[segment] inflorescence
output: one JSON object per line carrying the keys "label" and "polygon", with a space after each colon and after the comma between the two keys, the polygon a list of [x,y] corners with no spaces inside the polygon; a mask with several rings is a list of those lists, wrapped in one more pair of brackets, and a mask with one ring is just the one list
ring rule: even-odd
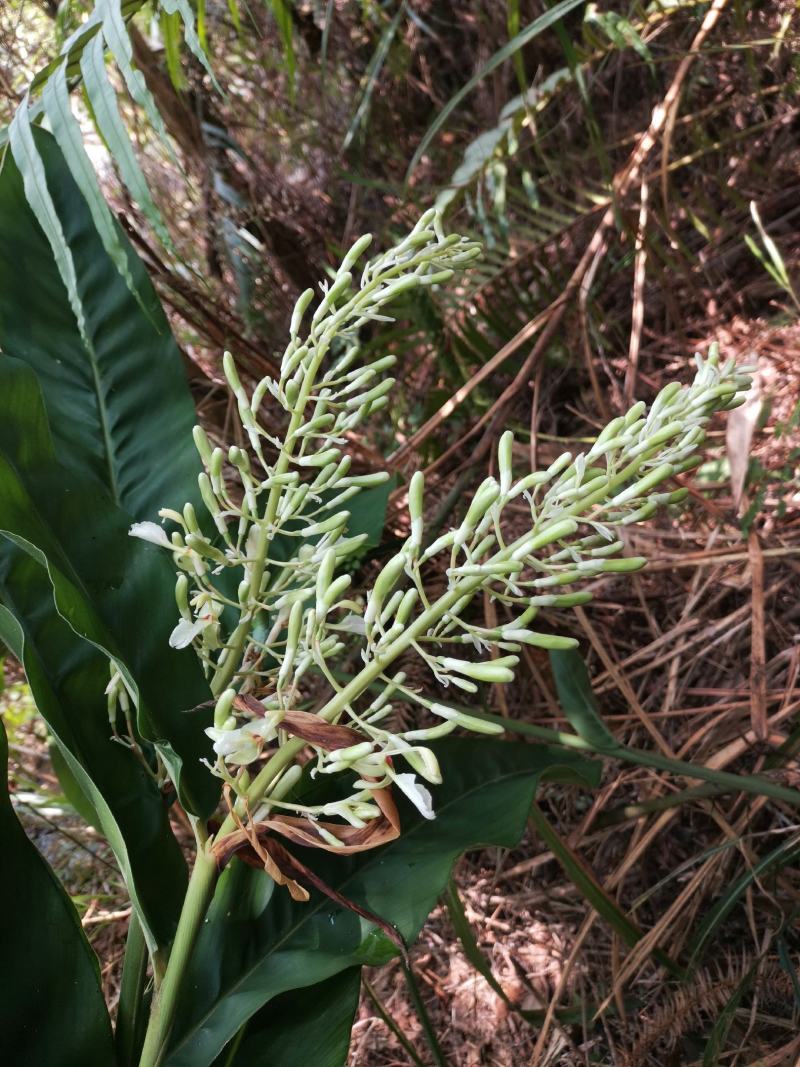
{"label": "inflorescence", "polygon": [[[334,849],[340,842],[318,821],[324,816],[361,829],[381,815],[375,792],[395,783],[428,819],[434,815],[427,787],[442,780],[435,756],[425,742],[460,728],[485,733],[501,732],[501,727],[427,696],[395,667],[400,655],[416,652],[439,684],[474,693],[478,684],[511,682],[523,643],[548,649],[570,647],[574,641],[529,629],[541,609],[584,604],[592,594],[573,587],[603,573],[636,571],[647,561],[624,555],[620,529],[684,498],[687,489],[662,489],[666,480],[697,465],[707,421],[715,411],[737,406],[750,381],[713,351],[687,388],[673,382],[659,393],[649,410],[640,402],[608,425],[585,454],[564,453],[546,469],[514,479],[512,432],[504,433],[498,445],[497,475],[481,482],[459,526],[426,544],[423,474],[413,474],[408,490],[410,533],[399,551],[383,565],[365,599],[353,593],[347,568],[362,548],[365,536],[348,536],[348,503],[364,488],[384,483],[388,474],[353,475],[345,436],[389,402],[393,356],[361,361],[358,329],[370,320],[390,321],[384,310],[402,292],[446,282],[480,253],[477,245],[461,237],[444,235],[438,214],[429,210],[400,244],[367,263],[356,284],[352,272],[372,240],[364,236],[350,251],[303,329],[315,293],[309,289],[297,300],[278,380],[265,378],[248,394],[228,353],[223,364],[251,450],[213,448],[202,428],[195,426],[194,439],[204,467],[198,486],[212,525],[199,521],[191,504],[159,514],[177,527],[170,534],[153,522],[136,523],[130,533],[171,550],[178,571],[176,597],[180,618],[170,639],[177,649],[192,645],[205,667],[216,702],[213,728],[214,771],[226,780],[254,821],[282,811],[309,821]],[[348,725],[355,743],[333,748],[328,740],[291,740],[285,725],[302,700],[301,683],[312,672],[324,680],[327,695],[315,712],[320,723]],[[307,743],[315,751],[314,773],[352,775],[348,798],[314,808],[291,802],[291,788],[300,774],[295,758]],[[393,700],[422,706],[438,721],[433,727],[392,731]],[[510,621],[491,629],[469,620],[472,602],[487,594],[503,604]],[[523,534],[509,540],[505,512],[512,500],[529,506],[531,520]],[[445,561],[446,587],[431,597],[422,569],[433,558]],[[259,412],[268,393],[284,412],[284,433],[266,429]],[[353,648],[360,650],[361,666],[345,685],[335,666]],[[222,572],[233,569],[239,582],[235,596],[223,591]],[[249,771],[266,755],[272,757],[254,781]],[[399,758],[411,771],[397,771]]]}

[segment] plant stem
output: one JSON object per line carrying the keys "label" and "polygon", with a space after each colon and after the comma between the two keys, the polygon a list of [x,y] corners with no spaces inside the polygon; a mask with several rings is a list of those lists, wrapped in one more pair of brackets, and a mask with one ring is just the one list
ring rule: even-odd
{"label": "plant stem", "polygon": [[[462,580],[431,606],[420,614],[386,649],[359,672],[350,683],[336,693],[317,714],[326,721],[333,721],[381,675],[413,641],[424,633],[467,593],[476,590],[482,583],[483,578],[475,577]],[[292,761],[305,744],[302,740],[294,739],[285,743],[266,764],[253,781],[246,794],[246,802],[239,800],[237,808],[241,813],[254,810],[279,772]],[[235,822],[229,815],[215,837],[219,839],[235,827]]]}
{"label": "plant stem", "polygon": [[579,736],[478,710],[471,710],[470,713],[481,719],[504,726],[509,732],[531,736],[549,743],[668,772],[685,777],[708,782],[718,787],[724,792],[742,792],[759,796],[769,796],[800,807],[800,791],[755,775],[742,775],[709,768],[702,765],[666,757],[620,744],[607,746],[591,742]]}
{"label": "plant stem", "polygon": [[217,874],[216,860],[207,850],[201,849],[197,855],[184,902],[178,926],[162,983],[155,998],[138,1067],[159,1067],[165,1056],[177,1006],[179,994],[197,937],[213,893]]}

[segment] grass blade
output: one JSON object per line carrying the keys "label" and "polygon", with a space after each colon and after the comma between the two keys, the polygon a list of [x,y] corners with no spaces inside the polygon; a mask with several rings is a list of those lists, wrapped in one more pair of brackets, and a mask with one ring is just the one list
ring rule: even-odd
{"label": "grass blade", "polygon": [[[564,841],[534,801],[531,811],[530,821],[545,844],[553,854],[568,877],[595,911],[607,922],[625,944],[632,948],[643,936],[642,931],[622,910],[596,879],[594,875],[581,859]],[[675,975],[683,975],[683,969],[661,950],[654,949],[652,955],[663,966]]]}
{"label": "grass blade", "polygon": [[371,59],[364,76],[364,90],[360,101],[348,128],[343,144],[342,151],[347,151],[368,111],[374,89],[405,10],[407,4],[403,0],[394,17],[385,30]]}
{"label": "grass blade", "polygon": [[489,963],[479,945],[467,916],[455,882],[451,877],[443,897],[451,923],[460,943],[465,955],[474,968],[487,982],[494,991],[512,1011],[518,1011],[517,1006],[512,1002],[495,976]]}
{"label": "grass blade", "polygon": [[382,1020],[401,1045],[415,1067],[425,1067],[425,1065],[410,1042],[394,1019],[384,1007],[373,987],[366,978],[362,978],[363,987],[373,1006]]}
{"label": "grass blade", "polygon": [[293,44],[293,26],[290,7],[286,0],[269,0],[271,10],[281,38],[286,64],[290,100],[294,100],[296,88],[295,82],[296,68],[296,57]]}
{"label": "grass blade", "polygon": [[796,836],[782,843],[766,855],[753,867],[745,871],[728,889],[719,899],[704,919],[693,941],[690,962],[690,969],[697,965],[710,939],[746,891],[761,875],[775,867],[782,868],[794,862],[800,855],[800,839]]}
{"label": "grass blade", "polygon": [[411,1000],[423,1029],[426,1041],[435,1067],[448,1067],[446,1059],[440,1045],[429,1015],[423,1001],[416,978],[410,965],[404,959],[402,966],[404,975]]}

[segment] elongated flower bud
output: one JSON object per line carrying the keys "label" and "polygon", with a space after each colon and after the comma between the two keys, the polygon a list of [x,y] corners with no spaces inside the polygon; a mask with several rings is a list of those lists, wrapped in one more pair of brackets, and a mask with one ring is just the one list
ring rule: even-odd
{"label": "elongated flower bud", "polygon": [[514,677],[512,668],[518,664],[518,657],[512,655],[488,661],[475,662],[448,657],[443,657],[438,660],[444,669],[458,673],[475,680],[493,683],[506,683],[512,681]]}
{"label": "elongated flower bud", "polygon": [[234,700],[237,695],[235,689],[227,689],[221,694],[216,703],[214,713],[214,724],[217,729],[223,729],[231,715]]}
{"label": "elongated flower bud", "polygon": [[436,715],[473,732],[485,734],[501,734],[505,731],[502,725],[484,720],[451,707],[437,703],[430,704],[430,710]]}
{"label": "elongated flower bud", "polygon": [[511,431],[507,431],[501,436],[498,446],[498,466],[500,477],[500,491],[502,495],[507,494],[511,487],[513,479],[513,450],[514,436]]}
{"label": "elongated flower bud", "polygon": [[409,508],[409,514],[411,526],[410,546],[416,548],[421,545],[423,536],[424,478],[422,471],[416,471],[412,477],[408,490]]}

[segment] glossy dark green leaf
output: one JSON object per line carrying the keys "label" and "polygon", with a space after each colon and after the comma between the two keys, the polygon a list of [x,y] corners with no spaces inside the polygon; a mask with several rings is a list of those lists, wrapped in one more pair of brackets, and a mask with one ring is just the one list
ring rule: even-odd
{"label": "glossy dark green leaf", "polygon": [[135,520],[156,519],[159,507],[181,507],[187,499],[197,499],[196,479],[200,469],[190,433],[196,418],[181,359],[164,314],[144,267],[118,226],[115,234],[128,259],[128,269],[139,299],[133,295],[103,247],[90,212],[52,136],[34,128],[33,138],[47,181],[47,188],[75,268],[77,293],[85,319],[86,339],[82,338],[49,243],[29,208],[21,176],[13,159],[6,156],[0,176],[0,349],[30,365],[39,379],[57,454],[64,465],[81,474],[89,470],[102,482],[113,500]]}
{"label": "glossy dark green leaf", "polygon": [[[265,875],[234,861],[221,877],[209,915],[200,935],[176,1023],[167,1067],[200,1067],[210,1064],[245,1021],[272,998],[289,990],[318,983],[355,964],[382,964],[397,952],[387,936],[356,914],[317,894],[306,904],[293,903],[285,890],[277,890]],[[437,818],[427,822],[416,810],[400,800],[403,831],[398,840],[380,849],[347,858],[297,849],[298,856],[339,893],[392,923],[408,944],[413,941],[446,883],[455,859],[467,848],[490,844],[512,847],[521,835],[540,777],[558,767],[584,772],[584,780],[595,781],[594,767],[581,758],[540,746],[474,739],[449,739],[434,746],[442,769],[444,783],[433,791]]]}
{"label": "glossy dark green leaf", "polygon": [[55,739],[51,738],[48,748],[48,752],[52,769],[57,779],[65,798],[75,811],[89,825],[102,834],[102,820],[88,796],[79,784],[59,746]]}
{"label": "glossy dark green leaf", "polygon": [[172,650],[167,642],[176,617],[172,592],[174,580],[168,555],[128,535],[129,516],[111,501],[103,486],[88,472],[68,471],[56,460],[36,376],[27,365],[9,356],[0,359],[0,532],[45,567],[52,584],[56,608],[76,633],[115,660],[139,696],[139,729],[144,738],[156,744],[177,786],[186,809],[207,815],[216,804],[218,785],[199,761],[209,749],[203,734],[204,716],[189,712],[208,698],[208,688],[195,657]]}
{"label": "glossy dark green leaf", "polygon": [[560,705],[575,732],[599,751],[612,751],[621,746],[602,721],[592,689],[590,679],[582,655],[574,649],[550,651],[549,656]]}
{"label": "glossy dark green leaf", "polygon": [[186,870],[182,855],[169,826],[166,806],[152,778],[130,750],[112,740],[104,693],[108,661],[89,644],[78,639],[52,608],[52,591],[45,571],[33,558],[21,553],[0,555],[0,595],[6,606],[0,606],[0,638],[23,664],[36,705],[48,726],[72,779],[96,813],[99,826],[113,850],[151,944],[166,944],[173,935],[186,883]]}
{"label": "glossy dark green leaf", "polygon": [[0,943],[0,965],[5,976],[0,1004],[0,1047],[4,1052],[4,1062],[22,1065],[47,1065],[51,1067],[107,1067],[114,1062],[110,1021],[103,1000],[97,961],[84,935],[75,909],[57,879],[26,835],[15,814],[6,788],[8,749],[4,727],[0,719],[0,845],[4,856],[3,875],[0,879],[0,913],[3,917],[3,933]]}
{"label": "glossy dark green leaf", "polygon": [[347,1060],[353,1022],[359,1001],[361,967],[353,967],[311,987],[291,991],[275,998],[248,1021],[231,1060],[227,1051],[219,1059],[218,1067],[307,1067],[343,1067]]}

